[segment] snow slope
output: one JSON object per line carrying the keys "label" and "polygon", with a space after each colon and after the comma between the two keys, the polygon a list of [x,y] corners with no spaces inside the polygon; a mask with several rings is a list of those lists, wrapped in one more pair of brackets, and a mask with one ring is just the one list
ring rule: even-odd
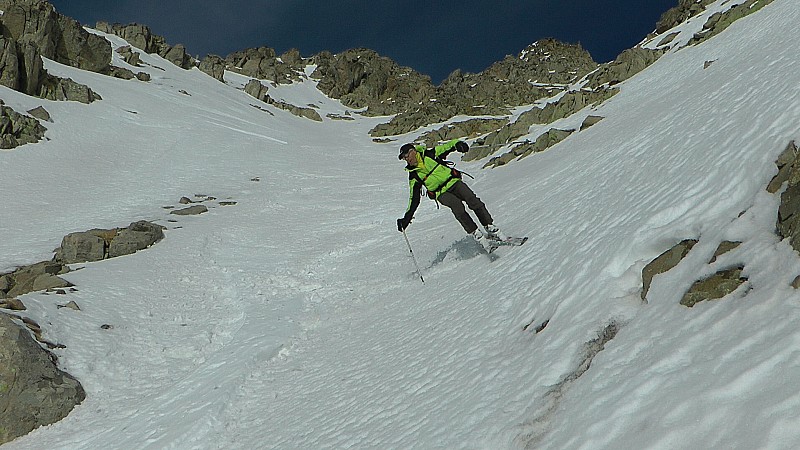
{"label": "snow slope", "polygon": [[[799,334],[795,325],[800,295],[788,285],[800,271],[799,256],[773,233],[778,197],[764,190],[776,170],[774,161],[791,139],[800,139],[800,38],[795,31],[800,15],[796,0],[777,0],[704,44],[671,52],[622,86],[622,92],[592,112],[607,118],[546,151],[494,170],[478,170],[480,163],[458,164],[477,178],[469,182],[507,234],[531,236],[525,247],[499,250],[496,261],[481,255],[448,213],[425,201],[408,233],[427,282],[421,284],[395,222],[407,204],[406,178],[396,154],[399,143],[373,144],[366,132],[381,119],[311,122],[258,102],[240,91],[234,74],[226,86],[195,70],[183,71],[155,56],[142,55],[151,83],[117,80],[48,62],[47,70],[91,86],[104,100],[88,105],[38,100],[1,88],[2,99],[19,112],[43,104],[55,120],[47,124],[49,141],[0,153],[3,198],[0,214],[0,271],[49,258],[65,233],[125,225],[144,218],[167,226],[165,241],[133,255],[85,265],[65,277],[79,288],[65,297],[35,293],[21,297],[50,340],[67,346],[57,352],[62,368],[82,381],[88,398],[65,419],[4,445],[2,449],[75,448],[548,448],[553,449],[694,448],[791,449],[800,444]],[[686,308],[677,303],[692,281],[741,262],[750,281],[727,298]],[[655,278],[646,304],[639,299],[642,266],[685,237],[700,239],[688,258],[671,271]],[[321,115],[344,114],[346,108],[318,93],[309,81],[280,90],[280,98],[319,105]],[[213,195],[207,215],[172,217],[164,207],[193,195]],[[714,264],[706,264],[718,243],[726,238],[744,243]],[[587,345],[602,335],[614,337],[602,347]],[[73,299],[82,311],[57,307]]]}

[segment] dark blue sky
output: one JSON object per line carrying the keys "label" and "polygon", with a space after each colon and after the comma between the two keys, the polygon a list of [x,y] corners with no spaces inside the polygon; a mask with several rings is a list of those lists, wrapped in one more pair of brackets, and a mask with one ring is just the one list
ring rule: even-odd
{"label": "dark blue sky", "polygon": [[326,49],[335,53],[351,48],[366,47],[427,75],[437,84],[455,69],[471,72],[480,72],[506,55],[515,55],[531,43],[541,38],[552,37],[565,42],[582,44],[599,63],[613,60],[621,51],[636,44],[650,32],[663,12],[678,4],[678,0],[463,0],[455,1],[415,0],[394,1],[376,0],[116,0],[50,0],[59,12],[91,27],[100,20],[125,24],[135,22],[149,26],[154,33],[165,37],[169,44],[183,43],[191,54],[202,57],[210,53],[225,56],[233,51],[262,46],[272,47],[279,53],[296,47],[305,58]]}

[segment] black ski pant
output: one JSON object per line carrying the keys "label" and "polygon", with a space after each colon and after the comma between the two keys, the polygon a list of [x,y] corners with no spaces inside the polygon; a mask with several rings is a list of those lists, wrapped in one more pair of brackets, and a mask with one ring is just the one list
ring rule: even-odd
{"label": "black ski pant", "polygon": [[466,210],[464,203],[476,214],[481,224],[485,226],[493,223],[493,220],[485,205],[467,185],[463,181],[459,180],[450,189],[438,196],[438,201],[443,205],[451,209],[452,213],[468,234],[474,233],[478,227]]}

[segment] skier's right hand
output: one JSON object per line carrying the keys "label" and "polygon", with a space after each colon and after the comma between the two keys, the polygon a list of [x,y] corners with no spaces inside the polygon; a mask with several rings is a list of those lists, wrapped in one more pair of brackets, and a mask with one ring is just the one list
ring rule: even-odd
{"label": "skier's right hand", "polygon": [[409,225],[410,224],[410,220],[408,220],[404,217],[402,218],[397,219],[397,225],[398,231],[403,232]]}

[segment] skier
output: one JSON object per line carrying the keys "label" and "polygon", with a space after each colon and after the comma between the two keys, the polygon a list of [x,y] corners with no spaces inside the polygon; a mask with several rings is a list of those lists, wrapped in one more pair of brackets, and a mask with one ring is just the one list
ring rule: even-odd
{"label": "skier", "polygon": [[[492,250],[491,240],[499,241],[507,239],[493,223],[493,220],[485,205],[461,179],[461,174],[443,160],[453,150],[464,153],[470,149],[465,142],[455,139],[428,150],[424,145],[405,144],[400,147],[399,159],[407,163],[406,170],[409,174],[410,198],[407,210],[404,216],[396,221],[398,230],[402,232],[409,226],[420,201],[422,187],[424,186],[429,197],[448,207],[466,232],[473,237],[478,244],[488,251]],[[486,231],[486,236],[481,232],[465,208],[464,203],[474,212]]]}

